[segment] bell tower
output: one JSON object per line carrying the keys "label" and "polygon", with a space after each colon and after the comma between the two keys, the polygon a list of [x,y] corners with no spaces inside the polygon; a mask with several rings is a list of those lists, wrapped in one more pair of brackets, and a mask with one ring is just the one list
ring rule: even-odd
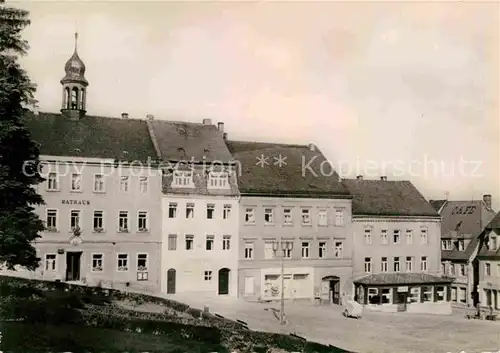
{"label": "bell tower", "polygon": [[62,85],[62,104],[61,113],[68,118],[77,120],[85,116],[86,110],[86,89],[89,84],[85,77],[86,68],[84,63],[80,58],[77,51],[78,37],[78,33],[75,33],[75,42],[74,53],[66,63],[64,68],[65,70],[65,77],[60,81]]}

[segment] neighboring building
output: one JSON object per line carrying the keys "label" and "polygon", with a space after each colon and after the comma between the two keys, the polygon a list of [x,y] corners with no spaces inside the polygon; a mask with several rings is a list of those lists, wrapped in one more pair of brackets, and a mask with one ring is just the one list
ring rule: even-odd
{"label": "neighboring building", "polygon": [[240,215],[239,278],[238,295],[249,300],[270,300],[279,299],[281,295],[281,276],[280,257],[275,256],[273,245],[282,240],[293,243],[293,248],[284,253],[280,250],[277,254],[284,257],[284,298],[289,299],[307,299],[322,298],[339,304],[342,297],[351,293],[352,260],[351,195],[341,183],[337,174],[328,163],[320,151],[315,146],[229,141],[227,145],[239,167],[238,182],[240,194]]}
{"label": "neighboring building", "polygon": [[26,117],[26,123],[34,140],[40,144],[40,159],[44,162],[43,173],[46,181],[36,187],[47,204],[35,208],[47,228],[35,244],[42,265],[33,274],[22,271],[15,273],[41,279],[82,282],[92,285],[128,286],[154,291],[159,290],[159,279],[161,219],[161,173],[147,161],[156,159],[156,153],[148,131],[146,121],[92,116],[86,116],[86,92],[85,65],[78,55],[76,50],[65,66],[66,76],[61,80],[63,97],[61,113],[37,113]]}
{"label": "neighboring building", "polygon": [[475,272],[477,276],[476,284],[479,295],[479,302],[481,306],[492,307],[493,309],[500,310],[500,211],[489,224],[485,228],[481,234],[472,242],[477,242],[479,250],[474,262]]}
{"label": "neighboring building", "polygon": [[440,266],[440,238],[441,228],[440,217],[410,181],[388,181],[385,176],[378,180],[363,180],[361,175],[354,180],[343,180],[344,184],[353,196],[352,206],[353,218],[353,271],[356,297],[357,301],[374,309],[384,311],[399,311],[441,313],[451,313],[450,294],[450,279],[439,276]]}
{"label": "neighboring building", "polygon": [[462,305],[475,306],[473,283],[474,283],[473,260],[477,254],[479,242],[476,240],[486,226],[493,218],[495,214],[491,206],[491,195],[484,195],[483,200],[469,201],[430,200],[431,203],[442,217],[441,234],[441,273],[448,276],[455,278],[452,288],[452,301]]}
{"label": "neighboring building", "polygon": [[232,158],[223,139],[223,122],[214,127],[209,119],[204,119],[202,124],[164,121],[150,121],[150,125],[154,140],[164,165],[162,212],[163,229],[162,234],[162,293],[202,292],[233,296],[237,296],[238,214],[238,192],[235,167],[231,164]]}

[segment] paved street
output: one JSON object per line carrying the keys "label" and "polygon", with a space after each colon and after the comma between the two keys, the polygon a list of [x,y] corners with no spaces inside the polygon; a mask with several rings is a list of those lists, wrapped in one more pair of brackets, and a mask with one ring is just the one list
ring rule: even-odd
{"label": "paved street", "polygon": [[495,352],[500,350],[500,322],[496,322],[464,319],[464,310],[457,310],[452,316],[425,315],[402,313],[389,314],[367,311],[361,320],[343,318],[341,307],[327,305],[316,306],[306,302],[288,303],[285,309],[289,323],[282,328],[270,308],[279,309],[279,303],[271,304],[249,303],[234,299],[221,297],[209,298],[202,295],[189,295],[181,294],[168,297],[198,308],[208,305],[211,311],[232,319],[238,319],[246,321],[251,329],[289,333],[293,332],[310,340],[331,345],[361,353],[378,352],[430,352],[442,353],[451,352]]}

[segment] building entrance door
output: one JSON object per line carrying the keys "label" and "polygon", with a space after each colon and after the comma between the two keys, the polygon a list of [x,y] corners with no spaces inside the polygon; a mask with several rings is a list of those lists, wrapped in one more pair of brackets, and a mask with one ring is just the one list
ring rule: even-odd
{"label": "building entrance door", "polygon": [[81,258],[82,252],[67,252],[66,255],[66,281],[79,281],[80,279],[80,274]]}
{"label": "building entrance door", "polygon": [[396,295],[397,311],[400,312],[405,312],[407,309],[407,292],[397,292]]}
{"label": "building entrance door", "polygon": [[327,276],[322,278],[323,283],[326,282],[328,283],[329,299],[330,303],[339,305],[340,303],[340,278],[336,276]]}
{"label": "building entrance door", "polygon": [[225,295],[229,294],[229,276],[230,270],[226,268],[223,268],[219,270],[218,279],[218,294],[221,295]]}
{"label": "building entrance door", "polygon": [[176,270],[174,269],[169,269],[167,272],[167,294],[175,294],[176,290]]}

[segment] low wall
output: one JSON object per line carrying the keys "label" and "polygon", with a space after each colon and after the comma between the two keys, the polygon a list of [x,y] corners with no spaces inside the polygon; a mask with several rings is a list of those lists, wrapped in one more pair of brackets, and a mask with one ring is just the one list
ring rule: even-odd
{"label": "low wall", "polygon": [[[102,279],[91,278],[85,281],[72,282],[68,282],[58,279],[63,283],[68,283],[77,284],[83,286],[88,286],[95,287],[100,286],[104,288],[138,292],[151,295],[159,293],[159,287],[154,283],[145,282],[144,284],[139,284],[136,282],[125,282]],[[30,271],[23,269],[12,271],[2,269],[0,272],[0,276],[14,277],[35,280],[55,282],[58,278],[54,276],[43,275],[38,271]]]}

